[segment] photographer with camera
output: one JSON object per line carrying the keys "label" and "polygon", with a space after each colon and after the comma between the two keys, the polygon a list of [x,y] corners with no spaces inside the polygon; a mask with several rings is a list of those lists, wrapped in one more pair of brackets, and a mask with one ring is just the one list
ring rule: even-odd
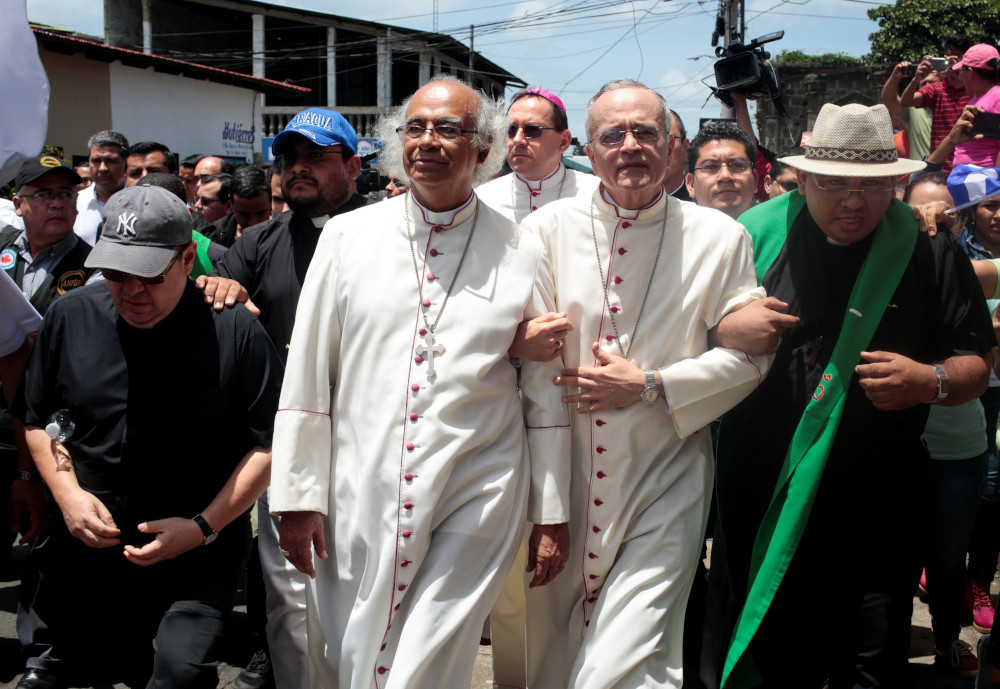
{"label": "photographer with camera", "polygon": [[[938,58],[925,56],[917,66],[915,75],[899,98],[900,107],[926,108],[932,110],[932,124],[930,142],[930,151],[936,149],[945,139],[958,119],[969,100],[969,96],[957,72],[948,68],[962,59],[966,51],[970,46],[970,42],[965,36],[957,35],[943,40],[942,47],[947,65],[940,63]],[[934,71],[941,73],[943,78],[939,81],[924,85],[925,79]],[[950,171],[953,166],[953,157],[949,156],[944,167],[944,171]]]}

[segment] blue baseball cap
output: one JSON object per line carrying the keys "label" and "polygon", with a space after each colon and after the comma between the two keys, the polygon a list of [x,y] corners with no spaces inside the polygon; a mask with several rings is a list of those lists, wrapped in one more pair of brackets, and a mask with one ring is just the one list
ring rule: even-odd
{"label": "blue baseball cap", "polygon": [[947,187],[955,203],[955,209],[960,210],[975,205],[1000,193],[1000,168],[984,168],[968,165],[957,165],[948,176]]}
{"label": "blue baseball cap", "polygon": [[347,148],[353,153],[357,154],[357,135],[354,129],[343,116],[336,112],[319,108],[310,108],[296,114],[273,140],[271,150],[275,156],[279,155],[281,149],[291,134],[299,134],[319,146],[324,147],[336,145],[341,145]]}

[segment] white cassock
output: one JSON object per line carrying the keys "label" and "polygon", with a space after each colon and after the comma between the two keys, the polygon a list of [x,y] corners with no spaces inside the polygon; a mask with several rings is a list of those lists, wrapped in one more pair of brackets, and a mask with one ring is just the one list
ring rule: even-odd
{"label": "white cassock", "polygon": [[[327,689],[468,688],[481,629],[516,553],[526,516],[537,523],[560,523],[568,520],[569,426],[561,389],[550,383],[563,364],[524,364],[519,375],[506,354],[520,322],[554,309],[551,272],[540,241],[472,197],[458,212],[431,213],[414,204],[409,194],[333,218],[324,228],[300,297],[276,422],[270,503],[272,512],[313,511],[323,512],[328,560],[316,560],[317,579],[308,588],[310,685]],[[432,325],[459,266],[478,206],[478,219],[465,259],[434,335],[444,350],[432,357],[436,376],[430,376],[415,273],[403,213],[407,203],[412,221],[413,246]]]}
{"label": "white cassock", "polygon": [[538,181],[530,181],[513,172],[490,181],[476,188],[476,193],[480,200],[515,222],[520,222],[530,213],[558,199],[569,198],[579,195],[587,196],[596,189],[600,182],[599,178],[594,175],[572,170],[560,164],[552,173]]}
{"label": "white cassock", "polygon": [[[714,461],[708,424],[748,395],[765,375],[770,358],[752,358],[740,351],[708,348],[708,332],[726,313],[765,294],[756,284],[750,237],[742,226],[719,212],[665,196],[641,212],[619,209],[597,193],[554,203],[532,214],[523,225],[542,236],[555,272],[558,310],[567,312],[575,327],[565,342],[565,364],[570,367],[596,365],[592,343],[619,354],[609,313],[613,309],[627,357],[642,369],[659,369],[670,407],[661,399],[648,406],[639,400],[627,407],[585,415],[572,414],[571,550],[566,570],[550,585],[527,593],[529,688],[624,689],[682,686],[682,635],[685,607],[701,548],[713,484]],[[657,254],[665,208],[667,213],[662,248],[631,350],[629,346]],[[607,302],[598,269],[595,233],[607,287]]]}

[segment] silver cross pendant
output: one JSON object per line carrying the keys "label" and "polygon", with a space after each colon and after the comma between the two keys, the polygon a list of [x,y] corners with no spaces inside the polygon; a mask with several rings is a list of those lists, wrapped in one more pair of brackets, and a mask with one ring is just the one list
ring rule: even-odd
{"label": "silver cross pendant", "polygon": [[436,342],[433,332],[428,331],[422,344],[418,344],[415,351],[426,361],[428,366],[426,376],[429,381],[434,381],[437,375],[434,365],[435,356],[443,355],[446,351],[444,345]]}

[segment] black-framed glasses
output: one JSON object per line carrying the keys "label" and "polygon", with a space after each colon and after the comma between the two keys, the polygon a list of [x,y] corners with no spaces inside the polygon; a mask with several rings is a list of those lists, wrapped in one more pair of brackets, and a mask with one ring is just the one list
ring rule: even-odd
{"label": "black-framed glasses", "polygon": [[57,199],[62,202],[75,201],[78,195],[77,191],[73,189],[60,189],[56,190],[47,189],[31,194],[18,194],[19,197],[31,199],[38,203],[50,203]]}
{"label": "black-framed glasses", "polygon": [[466,134],[474,134],[478,131],[475,129],[464,129],[458,126],[445,124],[426,126],[415,123],[410,123],[397,128],[395,131],[402,136],[411,139],[418,139],[422,137],[425,132],[430,132],[432,137],[442,140],[455,140]]}
{"label": "black-framed glasses", "polygon": [[661,128],[647,125],[637,125],[630,129],[611,128],[600,131],[595,140],[604,146],[616,146],[623,143],[627,134],[631,133],[637,142],[642,143],[652,143],[659,139]]}
{"label": "black-framed glasses", "polygon": [[774,182],[787,192],[797,190],[799,186],[797,179],[788,179],[784,180],[780,179],[775,179]]}
{"label": "black-framed glasses", "polygon": [[521,125],[511,124],[507,131],[507,138],[511,139],[515,138],[519,130],[523,131],[524,137],[529,139],[541,137],[544,131],[549,130],[555,130],[555,127],[547,127],[533,124]]}
{"label": "black-framed glasses", "polygon": [[195,195],[192,200],[195,204],[200,203],[204,206],[221,201],[218,197],[214,198],[206,197],[202,195]]}
{"label": "black-framed glasses", "polygon": [[[858,193],[867,198],[878,198],[894,190],[895,184],[894,180],[890,178],[857,178],[821,177],[813,172],[811,176],[817,188],[830,198],[841,201],[846,199],[852,193]],[[851,186],[856,179],[857,186]]]}
{"label": "black-framed glasses", "polygon": [[118,283],[124,282],[129,277],[133,277],[139,282],[145,286],[162,284],[176,261],[183,254],[183,249],[176,252],[173,258],[162,273],[158,275],[150,277],[143,277],[113,269],[105,268],[101,270],[102,274],[107,281]]}
{"label": "black-framed glasses", "polygon": [[724,166],[732,175],[742,174],[748,171],[752,165],[748,160],[735,160],[719,163],[708,163],[694,168],[695,170],[700,171],[707,175],[712,176],[719,174]]}
{"label": "black-framed glasses", "polygon": [[325,148],[317,147],[309,148],[300,153],[296,151],[290,151],[279,154],[275,157],[277,162],[283,169],[290,166],[294,166],[300,160],[310,165],[320,163],[327,154],[332,152],[341,153],[341,148],[338,146]]}

